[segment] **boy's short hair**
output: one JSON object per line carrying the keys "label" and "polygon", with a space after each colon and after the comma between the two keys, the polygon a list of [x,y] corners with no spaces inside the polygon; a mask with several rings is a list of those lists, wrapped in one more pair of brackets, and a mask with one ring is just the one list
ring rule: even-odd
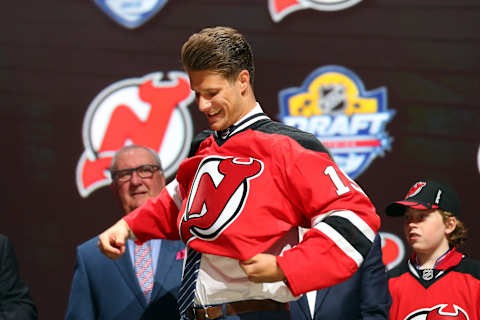
{"label": "boy's short hair", "polygon": [[253,88],[254,76],[254,67],[253,56],[251,48],[245,37],[236,30],[232,28],[219,26],[220,27],[206,28],[197,33],[193,34],[182,47],[181,54],[182,64],[186,71],[201,71],[208,70],[220,73],[226,78],[230,80],[234,80],[242,70],[248,70],[250,77],[250,83]]}

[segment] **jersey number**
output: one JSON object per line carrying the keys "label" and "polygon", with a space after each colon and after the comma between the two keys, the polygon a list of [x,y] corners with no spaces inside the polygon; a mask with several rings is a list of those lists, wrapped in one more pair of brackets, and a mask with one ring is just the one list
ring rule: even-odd
{"label": "jersey number", "polygon": [[329,166],[325,169],[324,174],[328,176],[329,176],[336,188],[336,192],[339,196],[344,194],[350,191],[348,187],[344,185],[333,166]]}

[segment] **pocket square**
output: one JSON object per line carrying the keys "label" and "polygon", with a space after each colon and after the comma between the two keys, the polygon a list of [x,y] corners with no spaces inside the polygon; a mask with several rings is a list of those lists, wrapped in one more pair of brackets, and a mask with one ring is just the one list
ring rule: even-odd
{"label": "pocket square", "polygon": [[185,257],[186,251],[185,247],[183,250],[177,252],[176,256],[176,260],[184,259]]}

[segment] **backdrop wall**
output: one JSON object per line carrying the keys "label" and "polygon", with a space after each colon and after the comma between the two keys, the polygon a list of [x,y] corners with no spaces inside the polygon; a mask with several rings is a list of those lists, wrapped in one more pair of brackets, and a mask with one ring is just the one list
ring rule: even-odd
{"label": "backdrop wall", "polygon": [[[462,219],[470,230],[470,239],[464,251],[479,259],[480,225],[477,210],[478,185],[480,181],[478,158],[480,139],[478,94],[480,90],[480,7],[478,0],[445,1],[441,0],[366,0],[344,10],[326,12],[312,8],[293,12],[277,22],[272,19],[267,0],[197,0],[169,1],[142,26],[130,30],[113,21],[92,1],[28,1],[3,3],[0,40],[0,81],[2,161],[4,211],[0,220],[0,232],[10,237],[16,248],[23,276],[30,285],[42,319],[60,319],[64,317],[73,271],[76,246],[99,233],[121,217],[122,213],[107,187],[97,189],[84,199],[76,186],[76,166],[83,152],[82,127],[88,106],[103,89],[123,79],[138,78],[151,73],[181,70],[179,55],[181,45],[190,34],[206,26],[225,25],[235,27],[247,36],[253,47],[256,59],[255,93],[266,113],[276,120],[280,114],[278,93],[285,88],[300,87],[309,74],[320,67],[330,65],[344,66],[361,78],[366,90],[386,88],[388,109],[396,112],[384,128],[391,138],[391,148],[375,159],[356,179],[370,196],[382,218],[382,230],[402,236],[401,221],[384,217],[384,208],[390,201],[401,199],[413,182],[424,177],[432,177],[450,182],[460,195],[462,206]],[[195,134],[207,125],[193,103],[188,105]]]}

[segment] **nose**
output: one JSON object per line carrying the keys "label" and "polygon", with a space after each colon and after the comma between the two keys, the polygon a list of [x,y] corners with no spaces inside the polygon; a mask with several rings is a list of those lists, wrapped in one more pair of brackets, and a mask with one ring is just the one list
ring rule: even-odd
{"label": "nose", "polygon": [[412,229],[417,226],[417,223],[418,221],[414,219],[408,219],[410,220],[406,221],[406,226],[410,229]]}
{"label": "nose", "polygon": [[202,96],[199,96],[197,100],[198,105],[199,109],[199,111],[204,112],[208,111],[211,106],[211,101]]}
{"label": "nose", "polygon": [[132,174],[131,179],[130,181],[131,185],[137,185],[141,184],[143,180],[142,179],[135,170],[134,172],[133,170]]}

